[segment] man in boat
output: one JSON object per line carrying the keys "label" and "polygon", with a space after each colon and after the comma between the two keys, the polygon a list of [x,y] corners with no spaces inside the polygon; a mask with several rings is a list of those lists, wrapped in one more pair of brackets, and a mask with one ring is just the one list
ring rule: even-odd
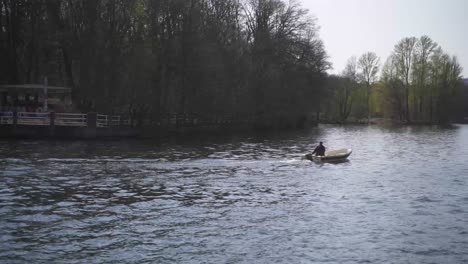
{"label": "man in boat", "polygon": [[316,156],[324,156],[325,154],[326,149],[322,142],[320,142],[318,146],[315,149],[311,155],[316,154]]}

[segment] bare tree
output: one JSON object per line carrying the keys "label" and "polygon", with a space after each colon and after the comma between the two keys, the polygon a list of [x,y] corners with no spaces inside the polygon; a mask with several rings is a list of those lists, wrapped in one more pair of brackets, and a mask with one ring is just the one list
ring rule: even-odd
{"label": "bare tree", "polygon": [[413,66],[414,53],[417,40],[414,36],[409,38],[405,38],[400,41],[394,48],[394,56],[397,61],[398,65],[398,71],[400,77],[404,83],[405,91],[405,109],[406,121],[410,123],[410,114],[409,101],[410,95],[409,91],[410,87],[410,83]]}
{"label": "bare tree", "polygon": [[427,36],[422,36],[418,41],[415,48],[415,53],[414,55],[415,59],[413,69],[414,88],[413,103],[415,110],[414,114],[416,118],[422,119],[423,109],[424,104],[426,100],[425,100],[428,94],[429,87],[428,83],[429,79],[429,60],[431,56],[438,46],[438,44],[433,41]]}
{"label": "bare tree", "polygon": [[399,78],[398,71],[398,63],[394,55],[389,56],[382,69],[381,79],[385,87],[385,95],[387,99],[386,111],[388,116],[393,119],[397,117],[400,121],[404,121],[404,111],[405,109],[403,104],[405,96],[403,88],[402,82]]}
{"label": "bare tree", "polygon": [[367,52],[360,57],[358,62],[359,76],[360,81],[366,86],[366,91],[367,113],[368,123],[370,120],[370,102],[371,88],[373,84],[377,81],[377,75],[379,68],[380,60],[374,52]]}
{"label": "bare tree", "polygon": [[344,78],[343,84],[338,91],[337,97],[338,96],[337,100],[339,109],[340,121],[344,123],[348,118],[351,112],[352,107],[353,103],[353,93],[356,87],[358,81],[358,77],[357,60],[355,56],[348,59],[346,66],[342,73],[342,77]]}

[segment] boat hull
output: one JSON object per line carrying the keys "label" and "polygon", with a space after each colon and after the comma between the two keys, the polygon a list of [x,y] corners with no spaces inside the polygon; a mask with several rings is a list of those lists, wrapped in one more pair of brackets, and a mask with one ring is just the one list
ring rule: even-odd
{"label": "boat hull", "polygon": [[312,161],[323,162],[333,162],[345,160],[351,155],[352,151],[351,149],[338,149],[340,150],[335,150],[329,151],[325,153],[325,156],[318,156],[310,154],[305,154],[305,158]]}

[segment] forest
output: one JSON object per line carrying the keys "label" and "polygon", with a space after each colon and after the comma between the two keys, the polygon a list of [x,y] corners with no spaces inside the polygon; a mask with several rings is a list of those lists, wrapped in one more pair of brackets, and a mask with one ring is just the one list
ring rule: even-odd
{"label": "forest", "polygon": [[261,127],[301,127],[310,122],[370,122],[376,117],[405,123],[442,123],[452,121],[461,105],[461,67],[456,58],[445,53],[437,43],[426,36],[405,38],[396,44],[393,53],[383,64],[374,52],[368,52],[358,57],[351,57],[342,73],[333,76],[328,73],[332,68],[324,44],[319,35],[319,21],[296,1],[270,0],[0,0],[0,84],[41,83],[45,76],[52,85],[72,87],[75,111],[96,111],[102,113],[128,115],[151,124],[158,124],[169,115],[178,114],[191,115],[207,119],[227,118],[238,120],[251,120],[253,125]]}

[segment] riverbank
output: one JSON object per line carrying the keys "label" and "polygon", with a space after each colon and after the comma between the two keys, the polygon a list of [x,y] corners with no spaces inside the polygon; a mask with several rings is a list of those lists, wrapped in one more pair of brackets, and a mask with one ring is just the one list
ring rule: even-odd
{"label": "riverbank", "polygon": [[350,121],[345,123],[323,120],[319,123],[309,119],[301,120],[294,122],[290,120],[280,120],[265,122],[238,122],[234,123],[226,122],[200,123],[167,123],[163,125],[140,125],[134,126],[128,125],[104,126],[97,126],[92,122],[89,124],[81,126],[63,126],[51,124],[44,125],[8,124],[0,124],[0,138],[14,138],[81,139],[129,138],[143,139],[160,138],[185,137],[204,135],[222,135],[226,134],[230,135],[254,133],[258,132],[263,133],[267,132],[278,133],[300,130],[306,130],[318,126],[319,124],[328,125],[351,126],[376,126],[389,127],[412,126],[439,126],[446,127],[451,125],[432,124],[425,122],[416,122],[408,123],[393,119],[377,118],[373,118],[370,120],[365,119]]}
{"label": "riverbank", "polygon": [[414,120],[410,122],[402,121],[397,119],[383,118],[371,118],[370,120],[364,119],[347,121],[345,122],[325,120],[321,120],[320,124],[341,125],[369,125],[392,126],[449,126],[452,124],[468,124],[468,118],[466,119],[455,120],[450,123],[445,123],[431,122],[419,120]]}
{"label": "riverbank", "polygon": [[163,118],[157,122],[153,122],[149,119],[129,119],[123,122],[120,118],[116,119],[112,116],[100,115],[95,113],[81,114],[75,114],[70,117],[71,114],[56,114],[52,112],[38,115],[36,114],[22,113],[18,114],[14,113],[1,118],[0,127],[0,137],[7,138],[80,138],[86,139],[123,137],[142,138],[155,138],[201,134],[240,133],[256,131],[280,131],[302,129],[317,125],[314,119],[303,116],[299,118],[290,118],[284,117],[260,119],[256,118],[221,118],[203,119],[195,116],[181,115],[174,115]]}
{"label": "riverbank", "polygon": [[13,138],[52,139],[85,139],[108,138],[133,138],[138,137],[138,132],[136,129],[129,127],[104,127],[100,128],[82,127],[75,127],[57,126],[53,128],[46,126],[24,125],[10,126],[12,125],[0,125],[0,138]]}

